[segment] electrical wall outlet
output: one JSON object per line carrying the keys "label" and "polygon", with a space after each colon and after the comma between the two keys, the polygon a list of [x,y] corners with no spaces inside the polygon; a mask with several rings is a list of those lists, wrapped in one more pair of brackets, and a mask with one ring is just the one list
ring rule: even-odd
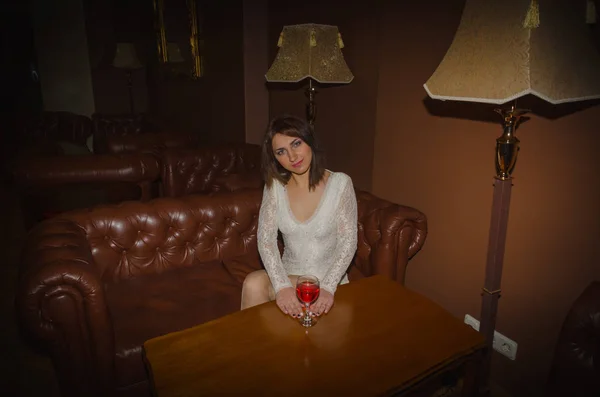
{"label": "electrical wall outlet", "polygon": [[[518,345],[516,342],[510,339],[496,331],[494,331],[493,349],[510,359],[515,361]],[[480,322],[469,314],[465,314],[464,323],[467,324],[477,331],[479,331],[480,326]]]}

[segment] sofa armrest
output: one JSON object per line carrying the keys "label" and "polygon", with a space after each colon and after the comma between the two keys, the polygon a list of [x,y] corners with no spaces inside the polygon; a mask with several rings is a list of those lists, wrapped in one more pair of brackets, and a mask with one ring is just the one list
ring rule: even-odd
{"label": "sofa armrest", "polygon": [[99,395],[113,386],[114,348],[113,328],[106,303],[101,270],[94,261],[84,230],[70,221],[57,219],[41,223],[28,234],[22,257],[16,299],[16,310],[22,330],[49,351],[57,374],[61,375],[59,381],[63,396]]}
{"label": "sofa armrest", "polygon": [[23,187],[58,185],[76,183],[95,183],[118,182],[140,183],[156,181],[160,175],[158,158],[148,154],[132,154],[123,155],[99,155],[77,156],[40,157],[25,159],[16,163],[13,172],[14,179],[18,186]]}
{"label": "sofa armrest", "polygon": [[402,219],[401,224],[399,227],[399,239],[402,243],[401,246],[408,246],[407,259],[410,259],[419,252],[424,245],[428,230],[427,225],[427,218],[423,213],[416,209],[410,207],[399,205],[396,211],[392,212],[400,219]]}
{"label": "sofa armrest", "polygon": [[357,197],[359,209],[358,240],[358,246],[355,264],[363,275],[368,276],[377,274],[384,275],[404,285],[406,267],[409,260],[423,247],[427,234],[427,217],[417,209],[388,202],[365,192],[357,191]]}

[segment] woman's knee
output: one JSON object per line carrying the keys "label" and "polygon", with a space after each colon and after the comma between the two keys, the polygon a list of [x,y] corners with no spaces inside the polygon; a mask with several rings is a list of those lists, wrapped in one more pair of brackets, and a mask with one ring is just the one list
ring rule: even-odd
{"label": "woman's knee", "polygon": [[242,290],[241,310],[272,300],[270,290],[272,289],[268,275],[264,270],[260,270],[248,274],[244,280]]}
{"label": "woman's knee", "polygon": [[258,270],[252,272],[248,274],[244,280],[243,284],[243,288],[247,290],[258,290],[258,289],[262,290],[268,288],[269,279],[267,274],[265,270]]}

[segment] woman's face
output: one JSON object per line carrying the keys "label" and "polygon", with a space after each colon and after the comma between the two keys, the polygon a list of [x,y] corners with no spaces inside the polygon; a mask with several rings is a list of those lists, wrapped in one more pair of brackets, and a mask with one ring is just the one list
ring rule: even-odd
{"label": "woman's face", "polygon": [[289,136],[277,133],[274,136],[272,140],[272,147],[274,155],[278,162],[287,170],[297,175],[301,175],[307,172],[310,168],[312,157],[312,150],[309,145],[304,142],[301,138]]}

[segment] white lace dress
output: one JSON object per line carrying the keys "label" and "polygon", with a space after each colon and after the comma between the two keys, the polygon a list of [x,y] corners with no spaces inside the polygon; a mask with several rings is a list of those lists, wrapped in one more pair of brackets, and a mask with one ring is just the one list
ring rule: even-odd
{"label": "white lace dress", "polygon": [[[328,179],[320,201],[313,215],[303,223],[296,219],[291,210],[286,189],[281,183],[275,180],[269,189],[265,185],[258,223],[258,249],[267,272],[276,293],[283,288],[292,287],[288,275],[312,274],[318,278],[322,289],[335,294],[337,286],[348,282],[346,271],[357,249],[357,208],[356,197],[351,178],[346,174],[332,172]],[[284,239],[284,252],[281,257],[277,244],[277,235],[279,229]]]}

